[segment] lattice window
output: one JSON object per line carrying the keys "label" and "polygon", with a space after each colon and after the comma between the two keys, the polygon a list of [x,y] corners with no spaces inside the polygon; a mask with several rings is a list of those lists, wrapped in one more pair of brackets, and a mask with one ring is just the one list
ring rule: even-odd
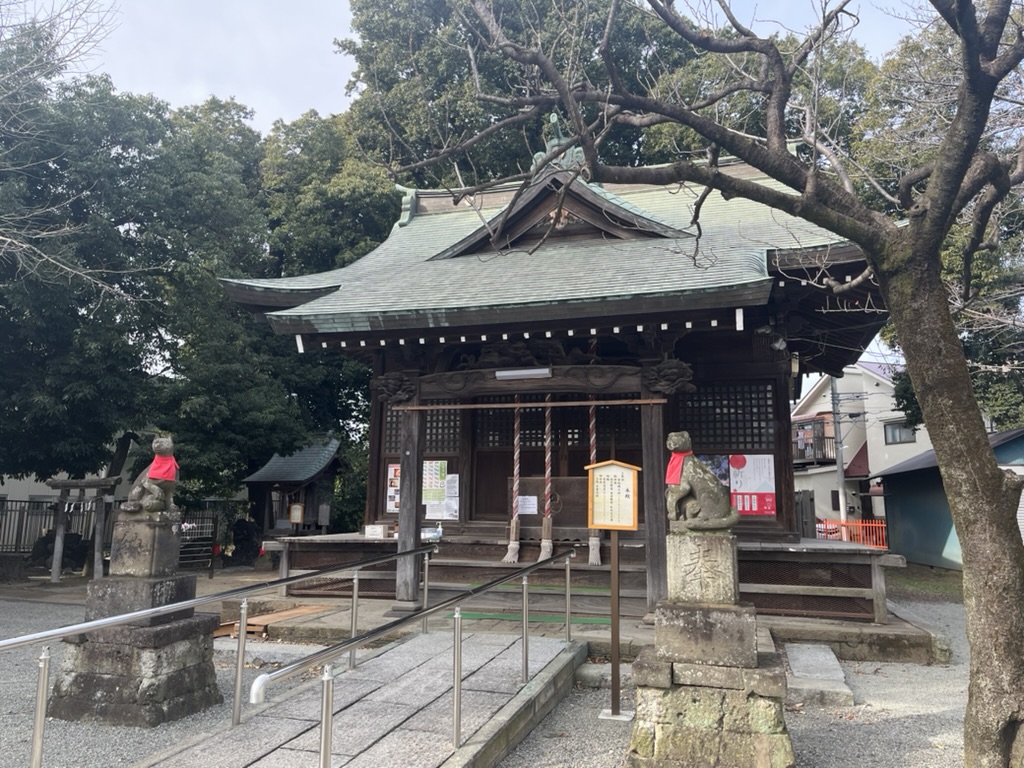
{"label": "lattice window", "polygon": [[641,430],[639,406],[599,406],[596,413],[598,447],[602,449],[610,449],[613,438],[616,448],[641,446]]}
{"label": "lattice window", "polygon": [[[453,454],[459,451],[462,412],[454,409],[427,410],[425,420],[425,453],[430,454]],[[396,454],[400,452],[401,444],[401,412],[388,407],[385,413],[385,419],[383,440],[385,454]],[[443,401],[437,401],[438,405]]]}
{"label": "lattice window", "polygon": [[399,454],[401,447],[401,420],[399,412],[387,406],[385,410],[385,420],[383,434],[384,454]]}
{"label": "lattice window", "polygon": [[[425,451],[429,454],[455,454],[459,453],[462,411],[454,409],[427,410],[425,422],[426,435],[425,442]],[[457,401],[432,401],[428,404],[452,404]]]}
{"label": "lattice window", "polygon": [[[495,409],[483,409],[476,411],[475,425],[476,429],[476,443],[478,448],[492,448],[509,447],[513,445],[514,420],[514,409],[497,408]],[[505,398],[484,398],[482,402],[505,402]]]}
{"label": "lattice window", "polygon": [[[514,443],[514,408],[496,408],[476,410],[476,437],[478,448],[512,448]],[[532,395],[521,398],[520,438],[522,448],[543,448],[544,444],[545,420],[544,399],[542,395]],[[553,409],[553,440],[557,442],[558,432],[557,409]],[[511,402],[510,398],[504,397],[481,398],[481,402],[496,402],[507,403]]]}
{"label": "lattice window", "polygon": [[741,383],[708,383],[698,385],[698,391],[680,396],[680,428],[690,433],[695,451],[735,453],[743,452],[774,451],[774,388],[770,382],[745,382]]}
{"label": "lattice window", "polygon": [[589,409],[585,407],[561,409],[559,414],[562,420],[563,432],[568,448],[589,447]]}

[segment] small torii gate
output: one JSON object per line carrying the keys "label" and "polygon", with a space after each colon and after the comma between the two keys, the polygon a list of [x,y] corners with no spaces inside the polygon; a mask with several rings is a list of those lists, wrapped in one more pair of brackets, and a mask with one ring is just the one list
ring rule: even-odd
{"label": "small torii gate", "polygon": [[[112,506],[114,490],[121,480],[121,476],[86,479],[50,479],[46,481],[46,486],[60,491],[55,514],[55,535],[54,550],[50,578],[50,583],[59,583],[60,578],[67,523],[67,513],[69,504],[85,501],[85,490],[96,490],[97,498],[93,530],[93,579],[103,578],[103,543],[108,505]],[[71,490],[77,490],[77,498],[75,502],[70,502]]]}

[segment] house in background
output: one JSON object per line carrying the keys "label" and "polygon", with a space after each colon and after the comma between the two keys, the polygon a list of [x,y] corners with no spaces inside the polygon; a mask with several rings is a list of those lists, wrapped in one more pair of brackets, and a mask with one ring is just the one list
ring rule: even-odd
{"label": "house in background", "polygon": [[[954,526],[933,449],[889,468],[882,473],[884,481],[890,550],[904,556],[906,561],[947,568],[962,569],[962,558],[960,545]],[[991,435],[989,439],[1000,467],[1024,476],[1024,427]],[[1024,536],[1024,499],[1016,512],[1018,525]]]}
{"label": "house in background", "polygon": [[815,515],[817,519],[835,519],[840,517],[836,452],[836,413],[842,443],[847,511],[851,517],[866,519],[885,517],[887,512],[881,486],[872,480],[891,467],[928,451],[932,446],[925,427],[911,429],[906,426],[905,415],[895,407],[894,387],[886,366],[872,363],[859,362],[845,367],[842,376],[836,378],[836,394],[832,393],[832,377],[824,374],[807,392],[792,411],[792,424],[795,491],[813,491]]}

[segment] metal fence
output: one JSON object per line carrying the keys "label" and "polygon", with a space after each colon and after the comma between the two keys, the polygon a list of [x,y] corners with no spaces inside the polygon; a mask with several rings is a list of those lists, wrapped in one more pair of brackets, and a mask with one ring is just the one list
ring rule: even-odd
{"label": "metal fence", "polygon": [[179,567],[185,569],[199,569],[208,568],[212,579],[214,558],[219,549],[219,533],[222,527],[223,512],[213,507],[200,510],[186,510],[182,517],[180,538],[181,544],[179,559]]}
{"label": "metal fence", "polygon": [[48,531],[56,529],[57,514],[66,514],[66,532],[79,535],[84,539],[91,538],[95,517],[95,506],[98,501],[95,497],[78,501],[40,501],[0,500],[0,553],[30,553],[36,541]]}

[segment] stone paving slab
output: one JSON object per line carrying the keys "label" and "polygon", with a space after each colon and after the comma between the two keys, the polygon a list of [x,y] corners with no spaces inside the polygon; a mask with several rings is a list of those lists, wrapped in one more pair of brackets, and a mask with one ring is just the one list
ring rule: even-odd
{"label": "stone paving slab", "polygon": [[[503,755],[570,690],[576,668],[586,657],[585,645],[547,638],[530,638],[530,671],[535,675],[526,686],[521,681],[521,640],[515,636],[469,635],[463,639],[463,664],[470,660],[476,671],[463,670],[461,727],[462,743],[457,751],[453,742],[453,638],[421,634],[393,644],[351,671],[345,670],[335,676],[331,755],[331,768],[423,768],[485,764],[495,755]],[[225,729],[147,761],[144,765],[162,768],[286,768],[319,764],[321,685],[315,679],[273,701],[274,689],[268,689],[268,703],[234,729]],[[476,763],[478,754],[485,754],[484,762]]]}
{"label": "stone paving slab", "polygon": [[785,643],[785,648],[790,672],[787,676],[787,703],[813,703],[832,706],[849,706],[854,704],[854,697],[852,691],[846,684],[843,670],[830,646],[824,644],[806,643]]}
{"label": "stone paving slab", "polygon": [[315,727],[318,723],[313,717],[319,717],[311,713],[310,719],[279,718],[262,714],[244,721],[236,728],[227,733],[221,732],[172,755],[167,756],[159,762],[154,763],[147,760],[145,764],[178,768],[247,768],[260,760],[297,736]]}

